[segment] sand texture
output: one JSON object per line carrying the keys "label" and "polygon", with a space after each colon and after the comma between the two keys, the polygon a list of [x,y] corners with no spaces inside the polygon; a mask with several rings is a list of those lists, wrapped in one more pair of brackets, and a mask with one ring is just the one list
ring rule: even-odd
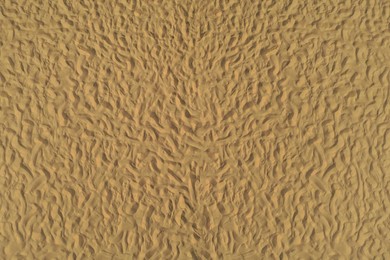
{"label": "sand texture", "polygon": [[0,0],[0,259],[308,259],[390,259],[390,0],[288,0],[282,1],[224,0]]}

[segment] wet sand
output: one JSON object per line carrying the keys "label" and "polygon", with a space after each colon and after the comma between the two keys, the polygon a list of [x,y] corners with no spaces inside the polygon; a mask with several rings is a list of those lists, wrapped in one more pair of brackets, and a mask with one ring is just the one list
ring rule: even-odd
{"label": "wet sand", "polygon": [[390,259],[390,109],[389,105],[390,31],[390,1],[252,1],[248,0],[216,1],[89,1],[17,1],[3,0],[0,4],[0,198],[0,259]]}

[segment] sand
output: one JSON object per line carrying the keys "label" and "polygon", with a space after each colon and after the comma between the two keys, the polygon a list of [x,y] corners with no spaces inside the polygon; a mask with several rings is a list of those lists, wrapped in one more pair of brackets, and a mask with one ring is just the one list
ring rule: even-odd
{"label": "sand", "polygon": [[0,259],[390,259],[390,113],[389,100],[390,78],[390,1],[358,1],[276,1],[224,0],[212,1],[62,0],[22,1],[0,0],[0,181]]}

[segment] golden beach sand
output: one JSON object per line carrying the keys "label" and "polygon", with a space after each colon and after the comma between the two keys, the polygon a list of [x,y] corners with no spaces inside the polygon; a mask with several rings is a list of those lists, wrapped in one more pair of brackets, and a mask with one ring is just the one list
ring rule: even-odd
{"label": "golden beach sand", "polygon": [[201,0],[197,1],[117,0],[60,0],[22,1],[0,0],[0,259],[390,259],[390,109],[389,105],[390,73],[390,2],[385,0],[359,1],[303,1]]}

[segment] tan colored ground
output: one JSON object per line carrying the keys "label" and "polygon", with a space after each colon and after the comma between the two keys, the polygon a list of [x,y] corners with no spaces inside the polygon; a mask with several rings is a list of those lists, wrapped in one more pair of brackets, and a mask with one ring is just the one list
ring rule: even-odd
{"label": "tan colored ground", "polygon": [[226,0],[176,1],[31,0],[23,1],[0,0],[0,144],[0,259],[390,259],[390,1],[303,1],[297,0],[275,1]]}

